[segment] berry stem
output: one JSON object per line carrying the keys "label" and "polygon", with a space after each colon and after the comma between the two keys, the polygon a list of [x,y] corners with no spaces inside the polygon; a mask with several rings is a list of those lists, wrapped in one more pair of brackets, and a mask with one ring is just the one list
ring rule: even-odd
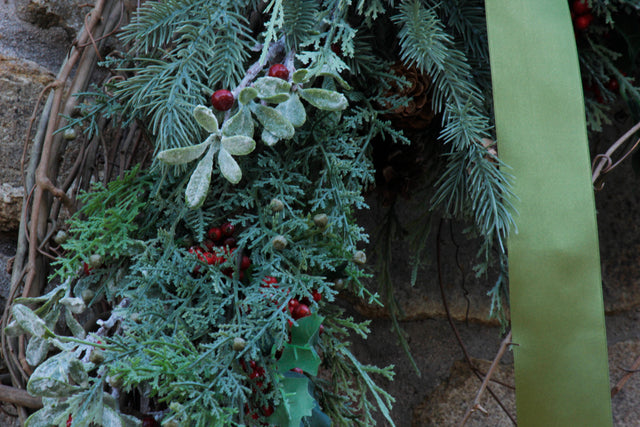
{"label": "berry stem", "polygon": [[[270,45],[265,60],[262,62],[258,60],[247,69],[245,76],[236,88],[231,91],[236,100],[240,91],[251,83],[263,69],[267,63],[284,49],[285,43],[284,36]],[[227,111],[225,115],[225,121],[229,118],[232,112]]]}

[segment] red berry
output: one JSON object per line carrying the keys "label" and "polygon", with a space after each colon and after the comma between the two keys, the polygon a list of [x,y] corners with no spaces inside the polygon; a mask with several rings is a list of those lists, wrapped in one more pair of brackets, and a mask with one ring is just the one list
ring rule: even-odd
{"label": "red berry", "polygon": [[270,405],[268,406],[266,405],[261,408],[264,415],[264,416],[268,417],[274,413],[274,408]]}
{"label": "red berry", "polygon": [[223,242],[223,246],[226,247],[228,247],[232,249],[236,247],[237,243],[236,239],[233,237],[227,237]]}
{"label": "red berry", "polygon": [[322,297],[322,296],[317,290],[313,290],[312,294],[313,300],[317,302],[321,301]]}
{"label": "red berry", "polygon": [[85,275],[90,275],[92,270],[86,262],[83,262],[83,271]]}
{"label": "red berry", "polygon": [[208,265],[214,265],[219,263],[219,259],[215,253],[210,252],[206,252],[205,251],[204,256]]}
{"label": "red berry", "polygon": [[235,226],[232,223],[228,222],[221,226],[221,230],[224,236],[231,236],[233,235],[235,230]]}
{"label": "red berry", "polygon": [[[275,284],[279,282],[277,280],[275,277],[269,276],[265,276],[264,280],[263,278],[263,283],[267,285]],[[264,286],[267,287],[271,287],[269,286]]]}
{"label": "red berry", "polygon": [[195,247],[191,247],[188,251],[192,254],[196,255],[199,260],[206,263],[207,259],[205,255],[204,250],[198,246],[193,246]]}
{"label": "red berry", "polygon": [[589,13],[584,15],[580,16],[575,19],[575,25],[576,29],[581,30],[586,30],[589,26],[591,23],[593,19],[593,15]]}
{"label": "red berry", "polygon": [[613,78],[607,83],[607,87],[610,91],[614,92],[618,92],[619,88],[619,83],[617,79]]}
{"label": "red berry", "polygon": [[299,302],[308,306],[311,305],[311,302],[309,298],[307,297],[303,297]]}
{"label": "red berry", "polygon": [[249,257],[243,254],[241,262],[240,267],[241,270],[245,270],[249,268],[251,264],[251,261]]}
{"label": "red berry", "polygon": [[325,329],[323,324],[322,323],[319,327],[319,335],[320,335],[324,333],[324,329]]}
{"label": "red berry", "polygon": [[296,367],[296,368],[291,369],[291,371],[301,374],[304,374],[304,371],[300,368]]}
{"label": "red berry", "polygon": [[579,15],[583,15],[589,12],[590,10],[587,0],[575,0],[572,4],[572,10],[575,14]]}
{"label": "red berry", "polygon": [[289,76],[289,70],[282,64],[277,63],[271,66],[268,73],[269,76],[279,78],[284,80],[287,81]]}
{"label": "red berry", "polygon": [[222,232],[220,228],[218,227],[213,227],[209,229],[207,234],[210,239],[215,242],[216,242],[222,238]]}
{"label": "red berry", "polygon": [[71,414],[70,414],[66,422],[66,427],[70,427],[71,426],[73,421],[72,416]]}
{"label": "red berry", "polygon": [[[297,299],[293,298],[288,303],[289,312],[293,314],[295,310],[300,304],[300,303]],[[295,319],[295,316],[294,317]]]}
{"label": "red berry", "polygon": [[233,105],[234,101],[234,96],[230,91],[225,89],[221,89],[213,93],[211,97],[211,103],[213,107],[217,110],[222,111],[226,111],[230,109]]}
{"label": "red berry", "polygon": [[311,312],[308,306],[304,304],[298,304],[293,311],[292,316],[295,320],[297,320],[311,315]]}

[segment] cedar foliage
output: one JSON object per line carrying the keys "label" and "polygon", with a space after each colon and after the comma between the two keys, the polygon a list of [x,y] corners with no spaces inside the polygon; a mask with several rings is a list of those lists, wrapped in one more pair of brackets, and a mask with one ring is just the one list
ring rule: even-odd
{"label": "cedar foliage", "polygon": [[[393,378],[393,368],[362,365],[349,348],[349,334],[368,335],[368,322],[357,323],[335,304],[338,292],[349,292],[372,303],[386,303],[405,349],[393,294],[390,245],[399,228],[392,206],[377,238],[382,296],[364,286],[370,273],[360,265],[369,236],[357,222],[356,212],[367,209],[363,193],[374,184],[373,143],[382,140],[408,144],[426,137],[394,128],[388,114],[411,100],[389,92],[408,82],[388,70],[397,59],[429,76],[431,107],[441,120],[438,131],[443,154],[436,163],[435,192],[412,238],[416,256],[413,283],[429,236],[431,211],[471,223],[473,233],[484,239],[478,271],[486,271],[496,248],[500,276],[490,295],[493,312],[505,322],[506,256],[503,242],[514,223],[508,169],[482,140],[492,138],[489,66],[482,1],[381,0],[346,2],[339,0],[170,0],[145,2],[118,36],[125,49],[102,64],[122,78],[85,97],[92,100],[80,118],[70,118],[67,128],[83,125],[87,134],[98,134],[100,117],[117,117],[123,126],[141,122],[152,140],[155,159],[148,167],[137,167],[105,187],[97,186],[82,197],[83,206],[69,224],[64,256],[57,261],[55,277],[62,282],[44,297],[17,300],[8,334],[30,333],[27,359],[37,367],[29,382],[29,391],[44,398],[45,408],[30,416],[27,426],[65,425],[71,415],[74,425],[141,425],[138,410],[151,414],[164,425],[214,426],[271,424],[280,426],[373,425],[377,417],[391,422],[392,397],[375,381]],[[608,101],[616,96],[605,83],[613,74],[631,108],[638,108],[638,91],[614,62],[622,56],[596,40],[600,26],[612,21],[618,8],[594,1],[593,9],[604,21],[578,37],[586,82],[594,82]],[[214,90],[230,88],[238,100],[230,112],[216,112],[204,107]],[[228,221],[235,226],[234,243],[217,243],[207,249],[207,230]],[[109,305],[111,317],[87,333],[76,318]],[[282,62],[290,69],[290,85],[264,77],[270,64]],[[590,128],[599,129],[607,105],[587,99]],[[304,304],[310,313],[295,317],[295,304]],[[197,255],[208,250],[215,263]],[[240,268],[244,257],[250,258],[250,268]]]}

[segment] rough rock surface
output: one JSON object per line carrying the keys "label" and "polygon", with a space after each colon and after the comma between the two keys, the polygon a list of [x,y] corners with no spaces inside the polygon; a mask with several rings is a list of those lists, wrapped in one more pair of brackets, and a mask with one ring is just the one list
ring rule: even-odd
{"label": "rough rock surface", "polygon": [[45,29],[23,21],[17,16],[16,7],[16,0],[0,0],[0,54],[10,57],[15,57],[35,62],[51,71],[56,72],[69,49],[72,38],[62,27],[53,27]]}
{"label": "rough rock surface", "polygon": [[[452,365],[450,377],[439,385],[413,413],[412,427],[425,427],[436,426],[440,427],[457,426],[464,417],[482,382],[471,371],[467,363],[463,361],[457,361]],[[633,374],[611,401],[615,426],[630,427],[640,425],[640,406],[636,405],[640,391],[640,376]],[[635,339],[615,343],[609,347],[610,382],[612,387],[626,374],[640,353],[640,343]],[[478,411],[474,412],[465,425],[469,427],[500,426],[513,426],[512,422],[489,394],[484,393],[480,402],[481,406],[487,411],[486,415]],[[491,383],[492,389],[510,413],[515,415],[515,395],[513,390],[496,383]],[[514,385],[513,364],[501,364],[492,378],[505,384]],[[476,360],[476,364],[483,372],[487,370],[492,362]]]}
{"label": "rough rock surface", "polygon": [[25,21],[45,29],[55,27],[63,28],[72,36],[79,31],[83,24],[85,15],[91,10],[92,1],[66,0],[16,0],[18,16]]}
{"label": "rough rock surface", "polygon": [[43,88],[53,80],[53,75],[38,65],[32,62],[0,55],[0,184],[0,231],[16,230],[19,222],[23,191],[21,173],[21,160],[25,138],[34,106]]}

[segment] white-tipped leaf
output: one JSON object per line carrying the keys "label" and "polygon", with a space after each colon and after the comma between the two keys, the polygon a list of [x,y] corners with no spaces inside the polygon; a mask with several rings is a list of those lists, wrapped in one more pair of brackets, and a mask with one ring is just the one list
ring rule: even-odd
{"label": "white-tipped leaf", "polygon": [[301,97],[315,107],[322,110],[333,111],[339,111],[343,110],[348,106],[348,102],[345,96],[337,92],[325,89],[315,88],[311,88],[309,89],[300,89],[299,92]]}
{"label": "white-tipped leaf", "polygon": [[258,96],[258,91],[255,89],[251,87],[244,87],[240,92],[238,96],[238,102],[242,105],[246,105]]}
{"label": "white-tipped leaf", "polygon": [[170,149],[159,152],[157,158],[167,164],[171,165],[175,165],[187,163],[197,159],[204,153],[211,143],[213,136],[211,136],[202,143],[193,146]]}
{"label": "white-tipped leaf", "polygon": [[261,136],[262,141],[268,146],[272,146],[276,144],[280,139],[276,136],[270,132],[265,129],[263,129]]}
{"label": "white-tipped leaf", "polygon": [[222,174],[227,180],[233,184],[237,184],[241,180],[242,176],[242,172],[237,162],[233,158],[230,153],[223,148],[221,148],[218,155],[218,161],[220,170]]}
{"label": "white-tipped leaf", "polygon": [[202,205],[207,195],[211,179],[211,175],[213,166],[213,156],[217,150],[217,145],[213,145],[203,158],[199,162],[190,179],[185,192],[185,199],[188,206],[193,209],[197,208]]}
{"label": "white-tipped leaf", "polygon": [[291,88],[291,84],[285,80],[275,77],[268,76],[257,79],[252,86],[258,91],[258,96],[262,99],[269,100],[277,98],[281,95],[287,95],[285,100],[288,99],[288,94]]}
{"label": "white-tipped leaf", "polygon": [[193,114],[197,122],[206,130],[211,133],[218,133],[218,122],[212,110],[204,105],[199,105],[194,108]]}
{"label": "white-tipped leaf", "polygon": [[287,118],[294,127],[299,127],[303,125],[306,120],[306,112],[304,106],[300,100],[298,95],[294,93],[289,100],[280,104],[276,107],[276,111],[280,112],[285,118]]}
{"label": "white-tipped leaf", "polygon": [[289,139],[293,137],[296,131],[290,121],[274,108],[254,103],[251,106],[252,111],[256,116],[265,129],[280,139]]}
{"label": "white-tipped leaf", "polygon": [[255,142],[252,138],[240,135],[228,137],[223,137],[221,141],[222,148],[232,155],[246,155],[252,152],[255,148]]}
{"label": "white-tipped leaf", "polygon": [[254,121],[248,108],[242,106],[237,113],[223,123],[222,130],[222,135],[229,136],[242,135],[253,138],[254,128]]}
{"label": "white-tipped leaf", "polygon": [[295,84],[299,84],[308,82],[310,78],[308,69],[300,69],[298,70],[297,70],[293,73],[292,80]]}

